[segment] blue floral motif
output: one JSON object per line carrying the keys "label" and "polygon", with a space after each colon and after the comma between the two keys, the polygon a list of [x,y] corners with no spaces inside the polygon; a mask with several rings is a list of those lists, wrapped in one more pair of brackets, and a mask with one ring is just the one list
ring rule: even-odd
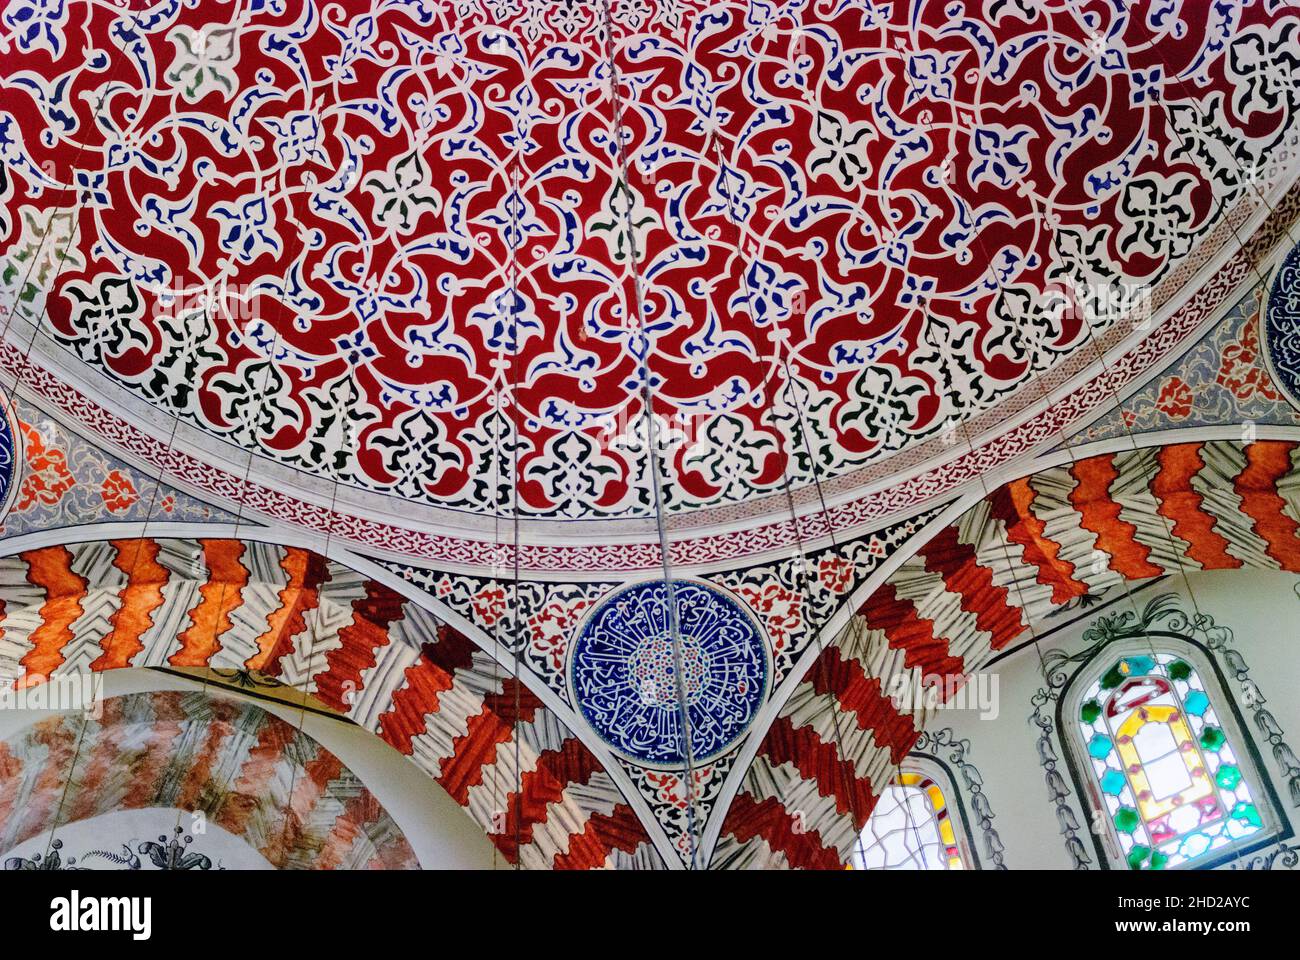
{"label": "blue floral motif", "polygon": [[1265,347],[1275,379],[1293,405],[1300,407],[1300,245],[1296,245],[1285,256],[1274,277],[1264,317]]}
{"label": "blue floral motif", "polygon": [[[579,710],[598,735],[619,753],[644,764],[674,766],[684,763],[680,700],[684,691],[689,723],[692,760],[700,764],[731,748],[750,725],[765,696],[769,670],[766,644],[757,623],[735,599],[715,588],[693,581],[672,581],[681,641],[680,658],[675,657],[667,622],[666,584],[660,580],[631,585],[608,596],[597,606],[580,629],[572,646],[570,665],[571,688]],[[675,671],[679,658],[682,674],[680,682]]]}
{"label": "blue floral motif", "polygon": [[13,4],[4,12],[3,21],[10,28],[21,50],[46,49],[57,60],[61,55],[66,42],[62,32],[67,20],[67,5],[65,0],[26,0]]}

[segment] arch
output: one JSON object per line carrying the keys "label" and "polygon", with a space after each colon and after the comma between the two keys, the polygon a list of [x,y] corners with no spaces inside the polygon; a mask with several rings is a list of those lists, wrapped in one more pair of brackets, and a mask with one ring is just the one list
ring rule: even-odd
{"label": "arch", "polygon": [[768,730],[724,819],[712,866],[777,866],[835,869],[846,863],[882,785],[888,783],[930,719],[924,702],[902,708],[888,695],[896,678],[918,671],[951,687],[966,673],[978,669],[1052,609],[1120,583],[1184,571],[1249,568],[1300,571],[1300,442],[1261,439],[1255,442],[1199,441],[1102,454],[1005,483],[932,536],[859,606],[848,627],[813,661]]}
{"label": "arch", "polygon": [[540,869],[662,865],[643,826],[599,760],[548,706],[465,636],[388,586],[306,549],[224,538],[178,539],[139,538],[42,547],[0,560],[0,677],[24,686],[61,673],[133,667],[214,668],[255,671],[299,690],[387,742],[442,786],[511,862]]}
{"label": "arch", "polygon": [[404,835],[375,797],[336,756],[294,726],[251,704],[198,691],[155,691],[108,698],[96,716],[89,712],[65,712],[35,722],[0,744],[0,850],[8,851],[32,838],[115,811],[168,808],[202,813],[208,823],[241,838],[273,866],[282,869],[418,869],[418,862]]}

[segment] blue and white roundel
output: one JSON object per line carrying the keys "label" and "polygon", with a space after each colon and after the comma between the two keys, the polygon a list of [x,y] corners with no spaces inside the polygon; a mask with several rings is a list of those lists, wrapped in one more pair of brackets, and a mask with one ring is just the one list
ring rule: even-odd
{"label": "blue and white roundel", "polygon": [[[679,686],[667,619],[666,584],[660,580],[632,585],[615,592],[599,603],[580,629],[571,650],[570,675],[574,699],[587,722],[616,751],[643,764],[672,767],[684,763]],[[720,590],[695,581],[674,580],[673,592],[681,637],[681,671],[694,760],[701,763],[726,751],[747,730],[764,698],[769,670],[766,644],[757,624],[737,601]]]}
{"label": "blue and white roundel", "polygon": [[0,397],[0,518],[5,514],[18,479],[20,450],[18,436],[15,430],[11,411],[6,400]]}
{"label": "blue and white roundel", "polygon": [[1300,407],[1300,245],[1296,245],[1287,254],[1278,269],[1273,281],[1263,319],[1265,349],[1273,376],[1293,405]]}

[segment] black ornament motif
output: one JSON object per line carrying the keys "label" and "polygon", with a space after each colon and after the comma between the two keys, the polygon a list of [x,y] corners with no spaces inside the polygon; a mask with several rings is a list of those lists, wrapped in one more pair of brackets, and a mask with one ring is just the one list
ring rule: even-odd
{"label": "black ornament motif", "polygon": [[[204,854],[187,851],[194,838],[190,835],[184,835],[184,828],[177,826],[170,840],[166,835],[159,835],[157,841],[138,842],[133,853],[130,842],[122,845],[120,854],[105,850],[93,850],[80,857],[82,863],[92,858],[104,859],[121,869],[140,870],[144,868],[141,855],[147,858],[154,868],[162,870],[214,870],[212,859]],[[62,840],[52,839],[49,855],[36,854],[29,858],[14,857],[5,860],[4,869],[10,871],[35,870],[85,870],[91,868],[77,865],[77,858],[71,857],[64,860],[62,856]],[[225,869],[218,864],[215,869]]]}

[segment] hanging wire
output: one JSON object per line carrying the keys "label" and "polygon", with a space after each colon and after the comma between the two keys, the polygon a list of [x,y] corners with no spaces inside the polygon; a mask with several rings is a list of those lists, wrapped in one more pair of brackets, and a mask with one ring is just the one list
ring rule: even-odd
{"label": "hanging wire", "polygon": [[[1007,537],[999,535],[994,538],[1000,551],[1020,608],[1024,612],[1023,624],[1030,634],[1044,680],[1050,685],[1049,673],[1041,646],[1032,606],[1026,601],[1022,579],[1014,573],[1017,567],[1011,555]],[[1041,371],[1031,374],[1028,382],[1037,385],[1045,408],[1050,406],[1050,397],[1042,377],[1052,370],[1050,366]],[[1079,463],[1063,425],[1057,427],[1055,431],[1069,458],[1072,470]],[[975,456],[976,448],[969,419],[960,419],[958,425],[971,455]],[[945,370],[954,365],[946,343],[936,335],[930,340],[945,361],[943,365]],[[994,261],[980,234],[975,232],[974,237],[984,262],[991,265]],[[986,475],[982,470],[978,475],[978,482],[984,495],[982,502],[989,502],[994,491],[990,489]],[[1005,292],[1000,274],[994,269],[992,275],[999,297]],[[928,136],[933,132],[933,125],[923,121]],[[927,312],[925,332],[929,332],[932,326]],[[1036,346],[1039,338],[1036,331],[1031,335]],[[1129,593],[1128,599],[1136,614],[1136,606]],[[1128,584],[1121,576],[1120,581],[1128,592]],[[1046,223],[1040,215],[1039,222]],[[914,86],[910,92],[916,93]]]}
{"label": "hanging wire", "polygon": [[[502,689],[500,660],[497,654],[501,648],[501,623],[505,613],[504,590],[501,580],[504,545],[501,534],[503,503],[501,492],[503,480],[501,468],[503,456],[501,448],[501,435],[505,417],[500,378],[500,363],[492,377],[492,396],[497,425],[493,430],[493,469],[492,478],[493,532],[493,554],[490,579],[492,603],[496,602],[497,592],[501,594],[501,611],[493,615],[492,636],[495,648],[493,658],[493,690]],[[508,796],[502,796],[499,778],[493,778],[494,813],[500,810],[504,816],[503,801],[508,800]],[[495,842],[492,846],[493,870],[498,869],[498,846]],[[496,351],[498,361],[502,360],[504,345]],[[520,614],[516,605],[511,615],[517,619]],[[518,486],[517,466],[512,485]],[[517,438],[512,434],[512,442],[517,443]],[[518,857],[518,847],[516,843],[516,857]]]}
{"label": "hanging wire", "polygon": [[[628,263],[633,282],[633,321],[627,332],[639,345],[636,351],[641,388],[641,399],[648,468],[652,481],[656,527],[660,548],[665,595],[664,606],[673,656],[674,680],[679,703],[682,750],[685,761],[684,784],[688,826],[688,869],[697,870],[697,841],[693,743],[683,668],[682,642],[671,566],[670,545],[665,521],[657,427],[653,406],[654,396],[648,367],[649,337],[642,314],[643,295],[638,267],[639,257],[632,220],[631,200],[627,199],[622,213],[628,240]],[[622,183],[630,185],[620,94],[621,80],[616,58],[612,17],[608,0],[602,0],[617,156]]]}
{"label": "hanging wire", "polygon": [[[792,393],[792,407],[799,417],[799,432],[805,443],[817,499],[831,545],[831,551],[844,559],[841,546],[836,535],[836,528],[831,518],[817,460],[809,446],[806,413],[796,392],[789,386]],[[862,650],[866,650],[867,646],[864,639],[865,625],[862,618],[855,613],[850,619],[849,629],[853,631],[855,641]],[[832,713],[837,741],[842,754],[847,760],[849,756],[844,749],[838,714],[838,704],[833,704]],[[783,356],[782,362],[788,386],[793,383],[788,356]],[[859,856],[865,861],[865,850],[863,846],[862,831],[858,830],[857,835]],[[819,630],[814,633],[817,644],[819,658],[824,652],[824,646]],[[795,512],[792,495],[787,480],[786,489],[792,518]],[[915,830],[910,809],[904,804],[904,813],[910,826]],[[984,475],[978,477],[987,497],[989,493]],[[972,453],[975,447],[968,434],[967,438]],[[856,826],[860,819],[854,810],[853,817]],[[796,31],[802,36],[802,27],[796,27]],[[918,707],[924,717],[924,706]],[[1014,569],[1009,562],[1008,569]],[[795,527],[797,532],[798,525],[796,520]],[[730,206],[730,194],[728,200]]]}
{"label": "hanging wire", "polygon": [[[1202,610],[1183,558],[1183,552],[1175,542],[1171,523],[1165,515],[1157,511],[1172,555],[1179,558],[1177,573],[1181,578],[1185,591],[1197,615],[1194,626],[1208,643],[1209,638],[1203,625]],[[1171,76],[1183,93],[1183,99],[1203,126],[1207,120],[1201,110],[1199,101],[1194,91],[1189,91],[1181,74],[1169,71],[1170,64],[1162,52],[1155,36],[1148,31],[1149,46],[1156,52],[1165,68],[1165,76]],[[1256,181],[1253,172],[1242,168],[1235,151],[1228,151],[1248,190],[1255,193],[1259,204],[1266,209],[1268,220],[1280,216]],[[1192,149],[1177,126],[1165,100],[1161,98],[1158,102],[1165,115],[1169,129],[1189,156],[1194,156]],[[1249,239],[1242,236],[1230,212],[1225,210],[1222,218],[1232,232],[1237,248],[1244,256],[1249,249]],[[1261,290],[1267,291],[1267,280],[1260,268],[1259,257],[1251,257],[1248,266]],[[1121,416],[1120,422],[1135,455],[1140,455],[1140,448],[1127,417]],[[1096,334],[1085,311],[1090,338],[1104,368],[1109,372],[1107,360],[1097,341]],[[1285,222],[1283,231],[1294,244],[1293,224]],[[1111,393],[1117,408],[1123,408],[1117,389],[1112,387]],[[1140,17],[1135,19],[1146,29]],[[1263,251],[1260,256],[1267,255],[1268,251]],[[1216,323],[1222,323],[1221,317]]]}
{"label": "hanging wire", "polygon": [[509,281],[511,322],[511,401],[514,411],[512,419],[514,429],[512,502],[513,564],[512,592],[514,632],[512,647],[514,668],[512,734],[516,783],[514,820],[515,826],[515,870],[522,870],[522,776],[519,719],[521,711],[521,611],[519,597],[520,563],[520,515],[519,492],[521,481],[519,470],[519,422],[522,412],[519,395],[519,376],[518,369],[520,346],[518,331],[518,266],[516,245],[519,241],[517,216],[519,204],[518,151],[518,146],[511,164],[511,233],[509,246]]}
{"label": "hanging wire", "polygon": [[[1096,337],[1096,333],[1087,310],[1080,311],[1087,326],[1089,338],[1104,368],[1107,367],[1105,356]],[[1137,622],[1140,622],[1140,615],[1127,577],[1119,574],[1119,583],[1125,591],[1125,596]],[[1034,627],[1033,618],[1029,617],[1028,625],[1033,636],[1033,643],[1039,657],[1040,667],[1045,680],[1050,684],[1050,678]],[[1078,464],[1073,448],[1068,439],[1064,439],[1064,428],[1061,428],[1060,434],[1064,442],[1063,444],[1070,458],[1071,470]],[[1138,450],[1131,428],[1125,417],[1121,416],[1120,420],[1130,440],[1134,453]],[[1176,556],[1181,553],[1174,545],[1167,519],[1157,512],[1164,524],[1171,548]],[[1179,563],[1179,570],[1183,577],[1194,606],[1196,606],[1195,596],[1188,581],[1185,567]],[[1123,408],[1116,390],[1112,387],[1113,409],[1122,414]],[[1146,641],[1154,657],[1159,657],[1149,636]],[[1238,234],[1238,248],[1246,249]],[[1021,607],[1028,613],[1030,609],[1024,603],[1022,598]],[[1256,264],[1252,263],[1252,268],[1258,277],[1259,272]],[[998,539],[1006,550],[1005,537]],[[1168,118],[1170,122],[1170,128],[1177,134],[1172,122],[1172,118]],[[1043,400],[1048,400],[1047,391],[1043,389]],[[1020,584],[1018,579],[1014,581],[1019,594]],[[1236,235],[1236,231],[1229,217],[1228,222]],[[977,242],[982,244],[982,240],[977,237]],[[1035,379],[1041,385],[1041,380]]]}
{"label": "hanging wire", "polygon": [[[31,324],[32,330],[14,374],[14,382],[8,389],[6,399],[11,410],[15,410],[18,388],[25,380],[31,367],[31,354],[38,336],[47,335],[43,328],[48,311],[48,299],[53,289],[44,291],[39,312]],[[154,482],[130,571],[125,574],[126,584],[133,582],[139,562],[141,541],[147,536],[147,530],[162,486],[166,463],[174,443],[178,420],[172,416],[172,424]],[[69,236],[58,254],[58,267],[50,273],[51,285],[61,276],[70,250],[79,234],[83,208],[87,203],[86,194],[77,191],[75,185],[68,188],[74,195],[75,206],[71,208]],[[90,712],[86,711],[83,716],[73,757],[45,854],[48,859],[63,814],[63,807],[75,775],[82,742],[90,719]],[[59,208],[51,207],[50,215],[22,281],[17,287],[18,295],[31,284],[33,272],[42,261],[42,253],[51,233]],[[117,48],[121,56],[112,57],[108,83],[101,85],[99,98],[90,110],[95,121],[102,115],[107,95],[129,55],[125,48]],[[0,335],[0,339],[8,341],[12,323],[18,312],[16,301],[8,310]],[[79,169],[81,157],[87,150],[85,141],[78,141],[69,169],[70,178]],[[138,31],[141,27],[134,12],[129,6],[119,14],[129,19]],[[101,684],[92,684],[92,696],[100,696]],[[108,39],[112,43],[116,37],[110,29]],[[20,439],[15,436],[15,458]]]}
{"label": "hanging wire", "polygon": [[[1087,308],[1078,312],[1085,324],[1089,341],[1103,369],[1109,375],[1110,367]],[[1112,411],[1120,414],[1120,422],[1129,440],[1129,445],[1136,456],[1141,454],[1131,427],[1123,413],[1125,412],[1116,387],[1111,384]],[[1141,622],[1141,617],[1128,577],[1117,572],[1118,584],[1124,591],[1127,602],[1136,622]],[[1156,515],[1163,526],[1172,556],[1181,556],[1183,552],[1174,542],[1168,519],[1157,510]],[[1200,613],[1195,594],[1188,577],[1185,566],[1180,561],[1178,568],[1194,608]],[[1247,248],[1230,216],[1225,216],[1224,220],[1234,234],[1238,248],[1243,251]],[[1069,440],[1064,440],[1063,445],[1069,455],[1072,470],[1079,463]],[[1170,130],[1182,140],[1181,136],[1173,122],[1173,117],[1166,115]],[[1264,283],[1256,262],[1252,261],[1251,268],[1260,283]],[[1153,657],[1159,657],[1149,635],[1146,639]],[[1043,389],[1043,400],[1049,401],[1047,390]],[[1159,50],[1153,36],[1151,46]],[[1162,99],[1161,104],[1163,109],[1168,110]],[[1195,97],[1189,99],[1194,106]],[[1047,679],[1045,665],[1043,676]],[[1040,649],[1039,654],[1041,662],[1042,656]]]}
{"label": "hanging wire", "polygon": [[[801,596],[811,602],[813,587],[809,567],[811,563],[806,551],[789,473],[790,456],[778,448],[781,461],[781,484],[795,542],[795,555],[792,571]],[[804,415],[794,382],[784,338],[778,338],[772,360],[779,362],[791,400],[790,408],[798,417],[798,431],[815,481],[817,481],[816,457],[811,447]],[[729,219],[737,229],[736,257],[741,260],[741,281],[747,311],[753,302],[742,246],[747,224],[742,223],[734,207],[729,170],[721,151],[720,136],[712,137],[720,175],[728,182],[725,191]],[[846,748],[840,722],[840,705],[833,691],[828,690],[829,710],[836,747],[843,762],[856,768],[853,756]],[[818,486],[820,511],[824,527],[830,538],[829,554],[854,567],[835,537],[835,526],[827,508],[827,503]],[[855,790],[849,789],[847,798],[854,827],[858,853],[865,864],[865,847],[862,835],[867,815],[856,810]],[[867,647],[863,641],[864,624],[855,611],[850,617],[847,629],[864,652]],[[816,671],[826,650],[821,625],[809,625],[817,652],[817,660],[811,668]],[[764,380],[773,387],[765,399],[765,411],[771,411],[775,405],[776,372]],[[783,430],[776,432],[779,443],[786,439]]]}
{"label": "hanging wire", "polygon": [[[1175,541],[1171,521],[1158,509],[1155,514],[1158,518],[1170,551],[1169,555],[1176,560],[1176,572],[1195,613],[1189,626],[1208,644],[1210,640],[1202,607],[1185,562],[1185,552]],[[1195,92],[1189,91],[1181,73],[1170,70],[1171,65],[1160,48],[1157,37],[1147,31],[1149,47],[1155,50],[1165,68],[1164,72],[1182,89],[1184,102],[1195,115],[1203,128],[1207,121]],[[1254,171],[1243,168],[1235,151],[1228,151],[1248,192],[1254,192],[1258,205],[1264,206],[1267,216],[1266,223],[1280,216],[1257,181]],[[1158,101],[1169,130],[1189,157],[1194,157],[1195,153],[1177,125],[1167,102],[1162,97]],[[1234,219],[1232,210],[1224,209],[1221,218],[1231,231],[1238,251],[1244,256],[1248,255],[1250,238],[1243,237]],[[1109,374],[1111,368],[1087,312],[1083,311],[1091,343],[1103,368]],[[1260,290],[1267,292],[1267,281],[1260,268],[1259,259],[1270,251],[1265,250],[1248,258],[1249,268]],[[1141,452],[1131,424],[1126,416],[1121,415],[1119,420],[1134,457],[1141,457]],[[1160,654],[1151,635],[1143,630],[1143,637],[1155,663],[1161,663]],[[1135,625],[1142,622],[1126,577],[1123,584],[1133,611]],[[1115,408],[1123,413],[1125,409],[1112,380],[1111,393]],[[1283,232],[1291,243],[1296,242],[1291,223],[1283,222]],[[1221,325],[1224,319],[1220,316],[1215,322]]]}

